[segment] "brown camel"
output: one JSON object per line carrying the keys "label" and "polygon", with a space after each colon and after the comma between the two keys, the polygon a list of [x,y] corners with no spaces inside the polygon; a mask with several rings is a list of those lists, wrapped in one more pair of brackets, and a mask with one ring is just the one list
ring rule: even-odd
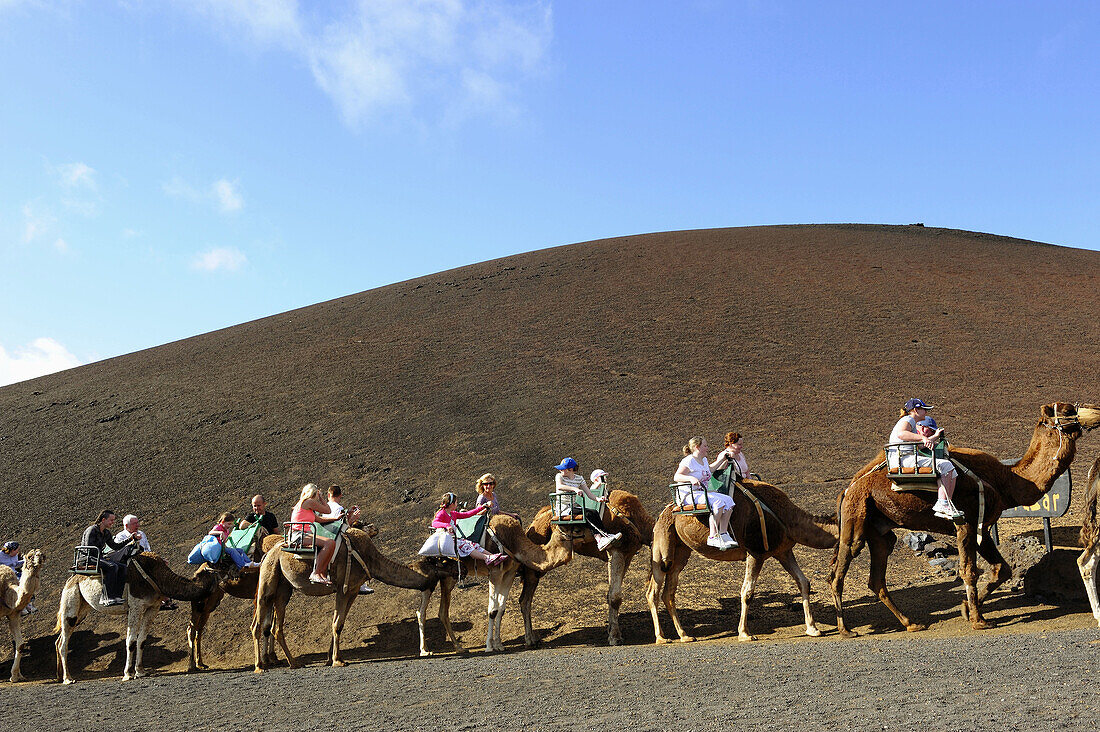
{"label": "brown camel", "polygon": [[1077,561],[1082,578],[1095,620],[1100,624],[1100,603],[1097,592],[1097,565],[1100,561],[1100,518],[1098,518],[1097,502],[1100,497],[1100,458],[1097,458],[1089,470],[1087,479],[1085,516],[1079,537],[1080,544],[1084,549]]}
{"label": "brown camel", "polygon": [[[950,455],[989,486],[982,492],[967,471],[961,471],[956,483],[953,502],[966,516],[958,525],[933,515],[934,491],[894,491],[884,471],[876,468],[885,460],[883,452],[857,473],[849,487],[837,497],[840,534],[830,579],[838,618],[838,631],[845,637],[857,635],[845,623],[842,603],[843,583],[851,561],[867,543],[871,559],[869,587],[908,631],[919,631],[926,627],[909,619],[896,607],[887,590],[885,580],[888,557],[897,539],[892,530],[898,528],[956,535],[960,565],[959,573],[967,590],[961,613],[977,630],[989,627],[979,608],[986,597],[1012,574],[989,532],[1005,509],[1036,504],[1071,463],[1082,430],[1100,426],[1100,408],[1058,402],[1042,406],[1025,456],[1010,466],[979,450],[952,446]],[[979,589],[976,552],[990,564],[987,583]]]}
{"label": "brown camel", "polygon": [[[208,596],[191,600],[191,616],[188,628],[189,660],[189,673],[208,668],[202,661],[201,648],[202,634],[211,614],[217,609],[225,595],[255,601],[259,577],[259,570],[243,569],[237,576],[225,576],[215,584]],[[252,561],[260,562],[267,550],[281,542],[281,536],[270,534],[261,527],[257,533],[256,540],[249,555]],[[268,657],[272,658],[273,650],[269,646],[266,650]],[[195,572],[197,576],[208,565],[203,565]]]}
{"label": "brown camel", "polygon": [[823,549],[836,545],[835,522],[829,519],[811,516],[793,503],[780,489],[761,481],[745,480],[741,482],[771,511],[764,511],[765,528],[762,532],[756,505],[736,486],[732,494],[735,501],[730,527],[741,545],[735,548],[723,550],[708,545],[709,528],[705,516],[685,515],[674,512],[672,504],[667,505],[659,516],[653,535],[651,558],[651,576],[647,584],[647,599],[653,620],[656,644],[666,643],[670,640],[661,633],[658,612],[658,597],[663,599],[681,642],[690,642],[696,639],[686,633],[678,616],[675,599],[680,574],[694,550],[706,559],[718,561],[746,561],[746,568],[741,590],[741,609],[738,636],[741,641],[755,640],[747,631],[749,607],[763,563],[770,557],[775,557],[794,579],[801,593],[807,635],[817,636],[821,634],[812,617],[809,599],[809,582],[798,565],[792,549],[798,544]]}
{"label": "brown camel", "polygon": [[652,543],[654,522],[636,495],[623,490],[611,490],[603,518],[604,526],[609,533],[622,533],[622,537],[604,551],[597,550],[594,534],[589,526],[572,533],[568,527],[555,527],[551,522],[551,506],[545,506],[538,511],[526,535],[534,543],[546,548],[546,557],[533,552],[528,559],[521,559],[523,583],[520,601],[525,627],[525,644],[529,647],[537,646],[538,640],[533,630],[532,613],[532,600],[542,575],[551,569],[566,564],[574,553],[607,561],[609,587],[607,594],[608,616],[608,644],[619,645],[622,641],[619,623],[619,611],[622,600],[622,583],[630,563],[641,547]]}
{"label": "brown camel", "polygon": [[59,634],[56,641],[58,679],[67,684],[74,683],[67,664],[68,643],[74,629],[92,609],[108,615],[127,615],[126,656],[123,680],[145,676],[142,661],[143,644],[162,601],[167,597],[190,601],[208,596],[220,577],[236,575],[236,565],[225,555],[216,566],[206,565],[190,579],[175,574],[161,557],[151,552],[144,552],[131,559],[128,566],[123,604],[107,607],[99,603],[104,588],[100,576],[70,576],[62,592],[54,632]]}
{"label": "brown camel", "polygon": [[14,658],[10,678],[11,682],[19,682],[24,680],[20,670],[23,653],[23,641],[21,623],[22,618],[21,614],[39,588],[39,577],[43,556],[41,551],[36,549],[26,553],[21,577],[17,577],[15,570],[8,566],[0,566],[0,616],[7,616],[14,647]]}

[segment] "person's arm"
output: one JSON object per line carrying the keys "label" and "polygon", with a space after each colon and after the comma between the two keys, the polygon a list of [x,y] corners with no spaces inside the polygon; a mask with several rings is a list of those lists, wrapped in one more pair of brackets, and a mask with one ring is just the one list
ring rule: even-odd
{"label": "person's arm", "polygon": [[902,441],[907,442],[923,442],[924,438],[909,427],[910,423],[908,418],[903,417],[896,424],[894,429],[892,435]]}
{"label": "person's arm", "polygon": [[556,491],[564,493],[581,493],[580,489],[567,485],[562,482],[562,473],[558,473],[555,478]]}
{"label": "person's arm", "polygon": [[242,529],[247,529],[252,525],[253,521],[248,518],[248,516],[255,516],[255,513],[248,513],[242,518],[238,520],[238,527]]}
{"label": "person's arm", "polygon": [[448,529],[451,524],[449,517],[445,509],[440,509],[435,516],[431,524],[432,528],[437,528]]}
{"label": "person's arm", "polygon": [[674,476],[673,482],[682,483],[689,483],[697,485],[701,484],[699,480],[690,474],[686,466],[681,463]]}
{"label": "person's arm", "polygon": [[581,475],[581,484],[577,490],[578,493],[582,493],[589,499],[597,502],[606,503],[607,501],[607,496],[597,496],[591,492],[583,478]]}
{"label": "person's arm", "polygon": [[466,511],[458,511],[453,514],[454,519],[461,519],[468,518],[486,511],[488,510],[488,505],[482,505]]}
{"label": "person's arm", "polygon": [[113,537],[109,532],[101,531],[104,544],[112,549],[117,550],[124,546],[125,542],[116,542]]}
{"label": "person's arm", "polygon": [[730,464],[732,460],[728,449],[724,449],[709,466],[712,472],[717,472]]}
{"label": "person's arm", "polygon": [[327,514],[329,510],[328,504],[314,499],[308,499],[300,503],[300,508],[307,510],[311,510],[319,516]]}

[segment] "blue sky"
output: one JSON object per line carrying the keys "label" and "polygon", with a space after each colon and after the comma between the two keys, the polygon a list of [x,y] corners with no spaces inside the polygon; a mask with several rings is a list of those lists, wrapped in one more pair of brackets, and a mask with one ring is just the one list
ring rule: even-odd
{"label": "blue sky", "polygon": [[991,232],[1075,247],[1100,249],[1100,45],[1100,7],[1088,2],[681,2],[372,0],[307,3],[293,0],[0,0],[0,385],[448,268],[558,244],[652,231],[766,224],[845,222],[912,223]]}

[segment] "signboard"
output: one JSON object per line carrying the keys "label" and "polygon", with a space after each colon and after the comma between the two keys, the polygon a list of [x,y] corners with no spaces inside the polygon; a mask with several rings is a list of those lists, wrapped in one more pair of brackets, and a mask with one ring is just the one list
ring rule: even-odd
{"label": "signboard", "polygon": [[[1035,505],[1018,507],[1006,510],[1001,514],[1001,518],[1053,518],[1063,516],[1069,508],[1071,495],[1071,472],[1068,468],[1065,473],[1058,477],[1051,489]],[[1018,461],[1012,460],[1001,461],[1010,465]]]}

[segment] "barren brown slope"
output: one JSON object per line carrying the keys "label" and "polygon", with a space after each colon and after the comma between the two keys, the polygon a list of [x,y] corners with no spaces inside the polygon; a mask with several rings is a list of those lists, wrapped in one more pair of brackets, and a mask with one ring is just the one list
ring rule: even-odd
{"label": "barren brown slope", "polygon": [[[0,389],[0,472],[6,485],[0,532],[50,553],[35,632],[46,633],[72,544],[102,506],[143,515],[155,547],[176,565],[220,509],[240,507],[258,489],[272,496],[282,519],[302,482],[339,483],[382,529],[381,544],[397,558],[411,558],[443,489],[470,496],[474,477],[489,469],[502,478],[502,499],[529,518],[550,489],[553,463],[570,453],[586,471],[602,466],[656,511],[685,437],[700,432],[715,441],[728,428],[746,433],[752,466],[809,508],[827,509],[841,480],[874,455],[902,398],[914,393],[945,407],[936,413],[955,440],[1009,457],[1022,453],[1039,404],[1057,399],[1100,401],[1092,357],[1100,337],[1100,254],[975,233],[916,227],[839,225],[746,228],[665,233],[605,240],[533,252],[404,282]],[[350,625],[408,620],[413,597],[396,592],[359,605]],[[212,623],[211,654],[236,652],[243,609]],[[568,577],[581,584],[593,625],[600,625],[599,589],[605,575],[589,564]],[[158,618],[157,631],[171,660],[182,654],[184,617]],[[549,580],[540,615],[546,625],[570,598]],[[481,612],[481,592],[463,598],[454,616]],[[321,639],[321,628],[297,637]],[[1098,445],[1081,444],[1091,458]]]}

